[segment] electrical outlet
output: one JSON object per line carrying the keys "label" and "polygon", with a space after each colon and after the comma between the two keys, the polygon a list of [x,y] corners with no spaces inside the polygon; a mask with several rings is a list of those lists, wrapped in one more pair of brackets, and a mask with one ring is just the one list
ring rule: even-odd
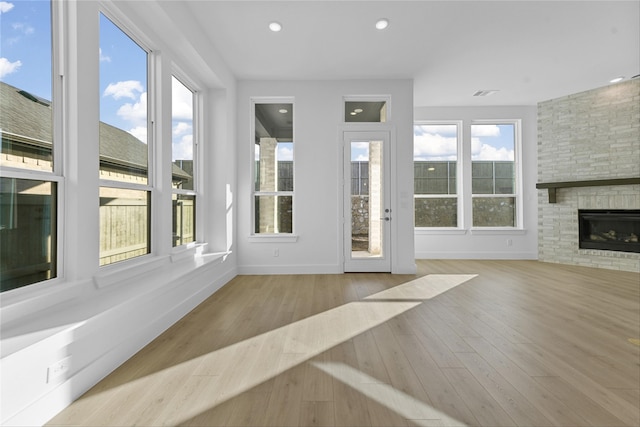
{"label": "electrical outlet", "polygon": [[47,383],[50,383],[55,380],[65,375],[69,371],[70,365],[70,361],[71,357],[69,356],[49,366],[47,370]]}
{"label": "electrical outlet", "polygon": [[506,243],[508,247],[512,246],[512,239],[507,239]]}

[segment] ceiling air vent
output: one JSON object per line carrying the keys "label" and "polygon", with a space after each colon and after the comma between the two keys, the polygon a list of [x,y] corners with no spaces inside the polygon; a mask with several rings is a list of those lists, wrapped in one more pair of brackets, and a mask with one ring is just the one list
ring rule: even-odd
{"label": "ceiling air vent", "polygon": [[472,95],[475,96],[489,96],[499,91],[497,90],[478,90]]}

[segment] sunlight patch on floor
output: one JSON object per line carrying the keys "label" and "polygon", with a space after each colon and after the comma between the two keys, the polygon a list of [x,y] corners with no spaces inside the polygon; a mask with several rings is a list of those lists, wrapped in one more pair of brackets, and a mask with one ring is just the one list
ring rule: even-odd
{"label": "sunlight patch on floor", "polygon": [[[261,384],[314,357],[419,305],[424,301],[437,296],[472,279],[476,275],[429,275],[377,293],[363,299],[328,310],[162,370],[142,378],[138,378],[120,386],[93,395],[89,400],[108,394],[111,403],[126,403],[127,397],[135,395],[137,390],[152,388],[157,400],[159,387],[167,390],[160,398],[162,405],[151,418],[163,423],[169,420],[173,424],[181,424]],[[409,419],[419,419],[423,416],[441,418],[445,416],[410,396],[404,395],[386,384],[357,390],[395,411],[397,406],[415,408],[404,415]],[[322,364],[319,368],[343,381],[351,383],[361,381],[365,374],[334,364]],[[173,382],[173,387],[162,387],[159,381]],[[87,404],[81,400],[75,403]]]}
{"label": "sunlight patch on floor", "polygon": [[444,413],[440,412],[429,405],[385,383],[380,383],[377,379],[373,378],[362,372],[342,363],[324,362],[312,362],[312,365],[341,382],[356,390],[368,398],[394,411],[407,420],[439,420],[443,425],[450,426],[466,426],[466,425]]}
{"label": "sunlight patch on floor", "polygon": [[449,274],[431,274],[394,287],[367,297],[363,300],[415,300],[424,301],[435,297],[455,287],[476,277],[476,274],[466,275],[459,274],[455,275]]}

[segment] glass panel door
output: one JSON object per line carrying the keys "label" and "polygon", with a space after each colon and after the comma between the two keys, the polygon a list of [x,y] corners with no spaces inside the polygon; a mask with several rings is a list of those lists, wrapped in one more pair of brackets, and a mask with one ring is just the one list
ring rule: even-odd
{"label": "glass panel door", "polygon": [[344,188],[345,200],[345,271],[390,271],[389,239],[392,216],[389,201],[389,169],[387,157],[389,138],[388,132],[345,132],[344,136],[345,154],[345,184]]}

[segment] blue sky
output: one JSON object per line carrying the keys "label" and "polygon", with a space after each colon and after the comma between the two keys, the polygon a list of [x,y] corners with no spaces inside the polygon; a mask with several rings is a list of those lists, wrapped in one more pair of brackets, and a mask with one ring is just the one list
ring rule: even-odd
{"label": "blue sky", "polygon": [[22,0],[20,1],[0,1],[0,80],[44,99],[51,100],[51,18],[50,5],[48,1],[34,1]]}
{"label": "blue sky", "polygon": [[100,59],[100,120],[104,122],[128,131],[145,143],[147,139],[147,53],[107,18],[100,14],[100,46],[98,54]]}
{"label": "blue sky", "polygon": [[[100,96],[100,120],[131,133],[143,142],[147,142],[147,53],[101,13],[100,18],[100,46],[96,56],[100,62],[99,90]],[[51,100],[51,7],[49,1],[36,0],[0,1],[0,80],[45,99]],[[173,81],[173,159],[192,160],[193,134],[193,95],[181,82]]]}

